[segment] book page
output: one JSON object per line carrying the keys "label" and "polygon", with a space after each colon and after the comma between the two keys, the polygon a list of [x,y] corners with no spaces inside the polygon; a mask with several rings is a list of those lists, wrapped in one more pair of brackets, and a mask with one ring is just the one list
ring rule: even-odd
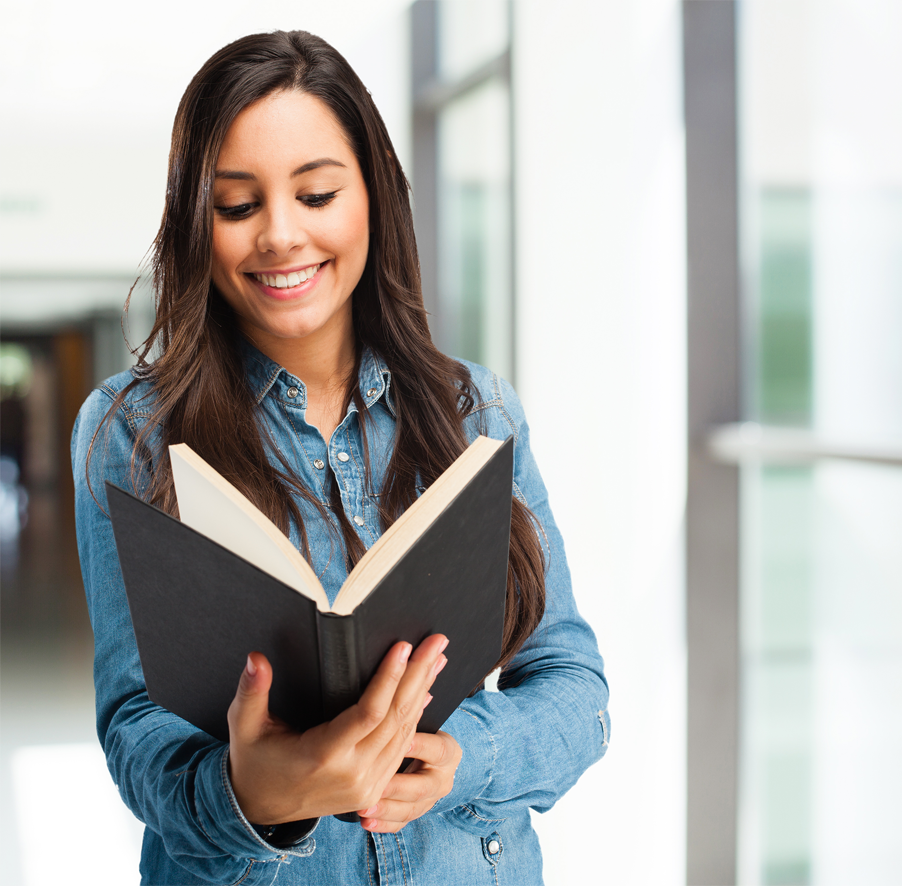
{"label": "book page", "polygon": [[312,568],[284,534],[239,491],[212,468],[186,444],[178,444],[169,447],[180,518],[184,523],[315,602],[321,612],[329,611],[328,599]]}
{"label": "book page", "polygon": [[337,615],[349,615],[369,593],[378,582],[406,552],[498,450],[503,446],[505,442],[479,436],[431,486],[412,504],[364,555],[354,568],[333,603],[332,610]]}

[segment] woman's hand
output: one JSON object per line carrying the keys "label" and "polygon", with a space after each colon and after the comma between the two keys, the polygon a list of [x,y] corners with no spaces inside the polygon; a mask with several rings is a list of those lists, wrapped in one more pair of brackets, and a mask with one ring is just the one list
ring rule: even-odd
{"label": "woman's hand", "polygon": [[415,758],[408,768],[391,779],[383,795],[378,802],[369,808],[358,810],[362,825],[366,830],[376,832],[396,832],[409,822],[428,812],[437,802],[451,791],[456,771],[462,756],[461,748],[452,736],[442,731],[434,735],[418,733],[407,756]]}
{"label": "woman's hand", "polygon": [[230,734],[230,777],[238,803],[247,819],[262,826],[369,808],[379,802],[406,755],[419,758],[416,725],[429,698],[428,691],[446,659],[442,652],[448,641],[443,635],[433,635],[422,642],[412,654],[410,643],[397,643],[387,654],[359,702],[329,722],[300,734],[268,713],[268,695],[273,673],[266,657],[257,652],[250,655],[228,714]]}

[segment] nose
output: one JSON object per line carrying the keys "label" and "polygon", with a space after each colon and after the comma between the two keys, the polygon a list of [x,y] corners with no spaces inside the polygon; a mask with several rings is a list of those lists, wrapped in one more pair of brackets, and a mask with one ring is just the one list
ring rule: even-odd
{"label": "nose", "polygon": [[257,237],[257,247],[260,252],[287,255],[293,250],[306,244],[308,240],[308,233],[304,224],[302,215],[298,210],[300,205],[296,201],[271,203],[260,215],[262,224]]}

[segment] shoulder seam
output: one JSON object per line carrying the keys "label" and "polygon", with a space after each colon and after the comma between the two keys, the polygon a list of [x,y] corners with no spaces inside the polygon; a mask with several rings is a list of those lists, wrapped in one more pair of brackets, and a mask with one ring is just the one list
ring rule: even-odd
{"label": "shoulder seam", "polygon": [[509,426],[516,445],[519,439],[519,428],[506,407],[501,389],[500,379],[496,372],[491,372],[492,399],[488,400],[480,399],[467,414],[466,418],[472,416],[492,408],[497,408],[500,412]]}
{"label": "shoulder seam", "polygon": [[492,382],[495,389],[497,399],[500,405],[501,411],[511,428],[515,446],[519,439],[519,428],[508,411],[504,402],[499,378],[497,374],[492,372]]}
{"label": "shoulder seam", "polygon": [[[143,417],[150,416],[150,411],[145,411],[139,412],[133,409],[127,401],[123,400],[119,405],[118,409],[123,415],[130,430],[133,434],[137,432],[137,425],[135,419],[140,413]],[[117,391],[104,381],[97,389],[107,395],[113,403],[121,392]]]}

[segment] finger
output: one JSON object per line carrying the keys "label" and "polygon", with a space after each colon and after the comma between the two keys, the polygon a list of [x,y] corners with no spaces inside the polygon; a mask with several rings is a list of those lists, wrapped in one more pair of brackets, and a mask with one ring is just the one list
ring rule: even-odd
{"label": "finger", "polygon": [[366,831],[374,833],[395,833],[401,830],[405,826],[406,822],[395,822],[378,819],[365,818],[361,820],[361,825]]}
{"label": "finger", "polygon": [[392,778],[390,784],[378,802],[366,809],[358,811],[364,828],[373,829],[367,826],[368,821],[375,822],[378,830],[382,825],[394,823],[402,826],[428,812],[443,795],[449,790],[442,772],[426,769],[412,775],[397,775]]}
{"label": "finger", "polygon": [[242,672],[236,694],[228,710],[228,721],[231,737],[245,743],[255,740],[269,722],[268,698],[272,680],[272,669],[266,657],[262,653],[252,652],[248,657],[245,668]]}
{"label": "finger", "polygon": [[404,642],[398,642],[389,650],[358,702],[333,720],[336,726],[347,731],[348,738],[357,744],[381,725],[390,711],[397,688],[406,671],[409,658],[413,650],[411,644]]}
{"label": "finger", "polygon": [[361,825],[365,830],[382,832],[398,830],[412,820],[419,817],[421,813],[417,805],[410,802],[387,800],[380,800],[380,802],[367,811],[369,815],[360,814]]}
{"label": "finger", "polygon": [[381,763],[392,765],[390,761],[396,758],[395,769],[407,750],[425,706],[430,699],[428,690],[447,661],[442,651],[448,644],[447,638],[442,635],[434,635],[424,640],[411,656],[404,674],[398,684],[390,708],[381,725],[373,730],[365,741]]}
{"label": "finger", "polygon": [[382,796],[374,806],[366,810],[359,811],[361,817],[365,816],[384,818],[392,818],[384,814],[383,807],[398,802],[406,804],[419,803],[429,796],[438,797],[438,791],[442,778],[441,774],[434,770],[425,769],[412,773],[400,773],[393,776],[384,790]]}
{"label": "finger", "polygon": [[445,739],[446,733],[432,734],[417,732],[406,755],[416,761],[434,766],[440,766],[451,763],[451,748]]}

